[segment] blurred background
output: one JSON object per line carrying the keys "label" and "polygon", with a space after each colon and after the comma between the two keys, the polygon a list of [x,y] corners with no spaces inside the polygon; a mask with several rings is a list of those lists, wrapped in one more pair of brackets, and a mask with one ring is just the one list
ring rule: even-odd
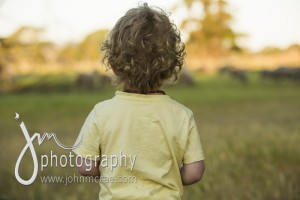
{"label": "blurred background", "polygon": [[[185,187],[184,199],[198,199],[227,200],[252,199],[293,200],[300,199],[300,68],[300,0],[255,0],[249,1],[225,0],[148,0],[149,6],[158,6],[172,13],[170,17],[181,31],[182,37],[186,45],[187,56],[185,65],[177,84],[164,87],[167,94],[193,110],[205,152],[207,169],[201,182],[189,187]],[[41,183],[40,176],[51,175],[73,175],[77,170],[70,167],[62,168],[49,168],[39,173],[35,182],[29,186],[23,186],[15,180],[14,169],[18,157],[25,144],[25,140],[18,124],[24,121],[30,134],[49,132],[55,132],[62,143],[69,145],[73,144],[87,115],[97,102],[113,97],[116,89],[111,83],[112,75],[111,71],[106,71],[101,62],[100,46],[115,23],[126,11],[142,2],[134,0],[115,1],[91,0],[26,0],[0,0],[0,143],[3,148],[1,152],[0,181],[0,199],[98,199],[99,185],[90,183],[76,183],[66,186],[61,183]],[[50,154],[50,150],[59,155],[70,153],[60,148],[52,141],[45,141],[41,147],[34,143],[39,159],[42,154]],[[30,178],[33,168],[31,156],[28,151],[20,169],[21,177]],[[15,112],[20,114],[20,120],[14,120]]]}

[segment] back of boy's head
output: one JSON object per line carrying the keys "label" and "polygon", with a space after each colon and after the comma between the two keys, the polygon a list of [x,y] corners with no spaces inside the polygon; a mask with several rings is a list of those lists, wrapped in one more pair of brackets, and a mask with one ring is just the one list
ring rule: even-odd
{"label": "back of boy's head", "polygon": [[111,68],[116,76],[117,78],[117,82],[123,86],[123,89],[127,89],[142,93],[148,93],[151,91],[159,89],[162,84],[169,80],[176,81],[178,72],[181,70],[183,63],[183,58],[185,54],[184,45],[181,41],[179,30],[176,27],[169,19],[166,13],[162,10],[158,8],[153,8],[144,3],[143,5],[129,10],[124,16],[120,18],[110,33],[107,40],[102,45],[101,51],[105,51],[103,60],[107,68]]}

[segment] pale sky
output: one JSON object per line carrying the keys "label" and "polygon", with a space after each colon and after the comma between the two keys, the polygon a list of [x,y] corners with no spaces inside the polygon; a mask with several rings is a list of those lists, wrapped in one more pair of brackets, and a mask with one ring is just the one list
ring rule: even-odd
{"label": "pale sky", "polygon": [[[116,22],[129,8],[136,7],[139,3],[145,1],[129,0],[46,0],[0,0],[0,37],[4,37],[12,33],[20,27],[25,25],[41,27],[45,29],[44,37],[60,44],[79,41],[83,39],[85,35],[102,28],[112,28]],[[234,17],[233,26],[236,31],[246,33],[249,37],[242,39],[242,45],[253,50],[258,50],[266,46],[276,46],[282,48],[288,47],[291,43],[296,43],[300,44],[300,0],[228,0],[228,7]],[[155,5],[168,10],[175,5],[183,1],[181,0],[148,0],[147,2],[150,6]],[[179,6],[179,9],[170,16],[179,27],[182,18],[188,14]]]}

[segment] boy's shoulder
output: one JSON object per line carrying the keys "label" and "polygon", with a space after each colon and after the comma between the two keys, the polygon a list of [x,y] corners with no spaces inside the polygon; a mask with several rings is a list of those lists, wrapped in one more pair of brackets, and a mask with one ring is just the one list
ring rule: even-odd
{"label": "boy's shoulder", "polygon": [[183,112],[190,117],[191,116],[193,116],[193,112],[192,110],[181,103],[180,103],[175,100],[171,98],[170,97],[170,102],[174,108],[179,110]]}
{"label": "boy's shoulder", "polygon": [[113,103],[112,99],[108,99],[97,103],[94,107],[95,112],[98,113],[96,112],[100,110],[102,111],[107,109],[111,109],[109,108],[114,105],[112,105]]}
{"label": "boy's shoulder", "polygon": [[[188,117],[188,118],[193,116],[193,111],[189,108],[168,96],[170,98],[165,98],[168,99],[160,102],[162,107],[165,109],[172,111],[177,114],[182,114]],[[103,112],[111,110],[112,108],[116,108],[116,104],[118,104],[118,101],[114,101],[116,100],[115,98],[111,98],[100,102],[95,105],[94,108],[97,116],[97,111],[100,112],[100,111]]]}

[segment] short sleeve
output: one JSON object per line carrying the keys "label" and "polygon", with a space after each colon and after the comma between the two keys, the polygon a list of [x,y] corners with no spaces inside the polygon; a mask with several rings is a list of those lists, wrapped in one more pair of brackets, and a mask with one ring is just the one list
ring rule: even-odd
{"label": "short sleeve", "polygon": [[199,161],[204,160],[204,155],[201,143],[200,138],[195,121],[193,116],[192,114],[189,120],[189,128],[187,142],[183,158],[183,163],[186,164],[187,164]]}
{"label": "short sleeve", "polygon": [[92,110],[89,114],[84,123],[82,127],[79,135],[75,143],[75,147],[78,143],[80,145],[74,149],[73,150],[74,153],[84,158],[88,158],[92,160],[99,160],[100,152],[100,133],[98,128],[96,115],[94,110]]}

